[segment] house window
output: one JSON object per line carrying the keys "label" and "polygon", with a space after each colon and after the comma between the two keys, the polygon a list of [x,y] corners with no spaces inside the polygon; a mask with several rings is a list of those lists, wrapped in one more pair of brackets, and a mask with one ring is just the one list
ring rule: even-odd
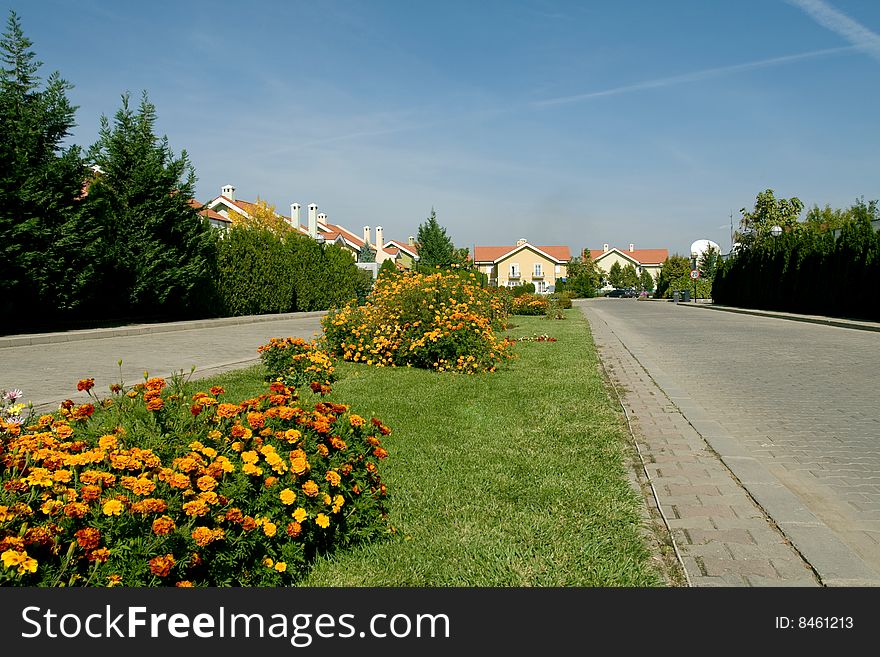
{"label": "house window", "polygon": [[547,289],[547,285],[544,280],[539,280],[534,282],[535,288],[536,293],[541,294],[546,293]]}
{"label": "house window", "polygon": [[517,263],[514,263],[510,265],[510,277],[513,278],[519,278],[520,275],[519,266]]}
{"label": "house window", "polygon": [[555,274],[558,275],[561,273],[561,266],[559,265],[555,265]]}
{"label": "house window", "polygon": [[542,264],[540,263],[535,263],[534,268],[534,276],[537,277],[541,277],[543,276],[542,269]]}

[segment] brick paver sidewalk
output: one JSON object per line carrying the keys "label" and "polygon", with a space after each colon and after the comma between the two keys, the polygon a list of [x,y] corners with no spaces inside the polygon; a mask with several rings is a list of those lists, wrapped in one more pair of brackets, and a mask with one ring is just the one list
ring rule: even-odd
{"label": "brick paver sidewalk", "polygon": [[641,473],[642,484],[653,484],[662,516],[653,500],[648,500],[659,522],[667,523],[691,586],[821,586],[809,565],[791,545],[732,473],[605,323],[582,304],[581,309],[588,318],[601,360],[626,409],[649,480]]}

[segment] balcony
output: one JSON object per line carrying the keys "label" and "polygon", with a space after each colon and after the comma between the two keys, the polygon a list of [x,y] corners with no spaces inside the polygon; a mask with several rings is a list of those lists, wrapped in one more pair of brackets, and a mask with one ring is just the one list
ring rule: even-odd
{"label": "balcony", "polygon": [[508,277],[510,279],[520,279],[520,272],[518,271],[511,271]]}

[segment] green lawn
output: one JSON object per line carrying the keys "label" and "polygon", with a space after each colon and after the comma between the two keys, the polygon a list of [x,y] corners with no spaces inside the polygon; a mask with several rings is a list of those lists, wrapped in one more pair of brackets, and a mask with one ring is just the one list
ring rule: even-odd
{"label": "green lawn", "polygon": [[[577,309],[566,311],[566,321],[553,321],[538,317],[514,317],[510,337],[550,334],[557,342],[519,342],[514,349],[518,357],[494,374],[460,375],[404,368],[388,370],[342,362],[338,368],[341,376],[328,400],[349,404],[358,415],[378,417],[394,431],[383,442],[391,454],[383,463],[383,481],[389,486],[391,522],[398,532],[386,540],[332,555],[316,564],[303,586],[478,586],[482,587],[557,586],[635,587],[671,585],[646,537],[643,500],[627,481],[629,442],[622,416],[603,381],[587,323]],[[259,391],[260,367],[211,378],[227,387],[229,398],[252,395]],[[316,399],[306,391],[304,403]]]}

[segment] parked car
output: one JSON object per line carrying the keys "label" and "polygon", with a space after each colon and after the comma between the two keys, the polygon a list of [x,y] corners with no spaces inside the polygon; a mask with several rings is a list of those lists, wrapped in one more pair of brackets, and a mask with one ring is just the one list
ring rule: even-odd
{"label": "parked car", "polygon": [[608,297],[633,298],[638,296],[638,292],[633,288],[614,288],[605,295]]}

